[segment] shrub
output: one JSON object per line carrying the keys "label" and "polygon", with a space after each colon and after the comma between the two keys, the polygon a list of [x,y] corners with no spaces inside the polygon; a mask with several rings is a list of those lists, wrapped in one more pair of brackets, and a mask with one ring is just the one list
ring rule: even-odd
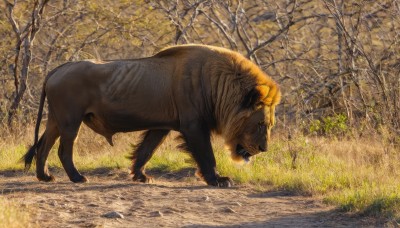
{"label": "shrub", "polygon": [[348,131],[349,128],[347,122],[347,117],[343,114],[336,114],[332,116],[323,117],[322,120],[314,120],[310,123],[308,131],[312,134],[315,134],[325,136],[341,136],[345,135]]}

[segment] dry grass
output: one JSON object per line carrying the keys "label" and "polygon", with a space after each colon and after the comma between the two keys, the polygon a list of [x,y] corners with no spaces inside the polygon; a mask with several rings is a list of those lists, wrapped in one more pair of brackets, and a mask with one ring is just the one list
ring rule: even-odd
{"label": "dry grass", "polygon": [[375,139],[369,140],[358,140],[354,139],[350,140],[335,140],[329,141],[326,139],[319,139],[315,142],[317,146],[324,154],[324,156],[331,156],[335,159],[342,161],[344,165],[343,170],[339,170],[338,176],[343,173],[349,176],[344,180],[348,180],[348,186],[327,193],[325,197],[325,201],[330,203],[339,204],[341,208],[345,210],[356,211],[371,215],[383,215],[389,217],[400,217],[400,170],[396,167],[400,167],[400,154],[397,148],[389,146],[385,143],[385,139],[380,139],[378,135]]}
{"label": "dry grass", "polygon": [[32,227],[32,226],[29,222],[29,214],[21,208],[21,206],[9,200],[3,199],[5,198],[0,197],[0,228],[19,228]]}

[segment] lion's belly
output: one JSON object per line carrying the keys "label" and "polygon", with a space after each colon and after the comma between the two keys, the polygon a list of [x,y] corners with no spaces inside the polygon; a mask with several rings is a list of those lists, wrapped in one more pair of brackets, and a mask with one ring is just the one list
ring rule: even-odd
{"label": "lion's belly", "polygon": [[140,115],[128,113],[119,114],[109,114],[106,118],[106,123],[108,124],[109,128],[114,129],[118,132],[125,132],[142,130],[153,129],[178,129],[178,121],[170,119],[160,118],[154,117],[150,114],[147,116]]}
{"label": "lion's belly", "polygon": [[102,105],[90,108],[85,116],[85,123],[96,132],[103,135],[113,134],[119,132],[126,132],[153,129],[178,129],[179,125],[179,121],[173,114],[166,110],[161,110],[155,106],[152,110],[149,107],[145,108],[140,108],[134,105],[129,107],[130,106],[119,107],[115,104],[109,105]]}

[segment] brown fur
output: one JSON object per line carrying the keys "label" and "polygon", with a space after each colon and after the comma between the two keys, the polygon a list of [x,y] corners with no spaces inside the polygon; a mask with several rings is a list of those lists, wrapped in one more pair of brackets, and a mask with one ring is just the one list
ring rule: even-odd
{"label": "brown fur", "polygon": [[[60,137],[59,156],[68,175],[73,182],[80,182],[88,180],[76,170],[72,160],[73,142],[77,135],[81,121],[106,138],[112,146],[112,135],[119,132],[147,130],[144,139],[134,152],[132,171],[135,180],[146,182],[150,181],[144,174],[144,167],[156,148],[160,145],[170,130],[175,130],[181,132],[186,145],[199,167],[199,172],[209,185],[228,186],[233,182],[228,178],[219,176],[215,171],[215,161],[210,142],[210,133],[214,132],[223,136],[231,150],[233,159],[245,158],[266,150],[269,132],[275,121],[274,117],[275,107],[280,101],[280,93],[278,85],[254,64],[238,53],[223,48],[201,45],[182,45],[165,49],[152,57],[134,60],[102,61],[82,61],[65,64],[52,71],[46,79],[41,100],[47,95],[49,106],[49,118],[45,132],[39,140],[35,137],[35,143],[25,156],[25,161],[27,168],[35,155],[37,160],[37,176],[39,180],[49,181],[54,179],[48,172],[46,162],[48,153],[55,140]],[[38,118],[39,125],[43,105],[40,106]]]}

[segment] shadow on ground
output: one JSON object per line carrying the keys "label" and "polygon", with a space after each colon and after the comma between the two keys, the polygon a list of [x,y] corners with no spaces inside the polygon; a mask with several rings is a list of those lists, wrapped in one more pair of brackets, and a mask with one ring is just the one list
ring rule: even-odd
{"label": "shadow on ground", "polygon": [[[81,173],[89,178],[89,183],[73,183],[67,180],[66,174],[63,169],[54,167],[49,170],[56,178],[56,182],[38,182],[33,171],[25,172],[22,170],[8,170],[0,171],[0,177],[4,177],[4,181],[0,182],[1,190],[1,194],[5,195],[18,192],[23,193],[34,192],[49,193],[63,193],[69,190],[73,187],[81,192],[88,191],[104,191],[121,188],[121,189],[138,185],[142,185],[144,184],[131,181],[131,176],[127,170],[123,171],[119,169],[107,168],[98,168],[88,171],[81,172]],[[194,176],[195,168],[186,168],[173,172],[164,171],[157,169],[150,169],[145,173],[154,178],[154,182],[149,185],[160,188],[177,189],[187,189],[192,190],[208,188],[213,188],[206,185],[201,181],[194,181],[196,180]],[[194,182],[193,186],[168,186],[157,183],[157,180],[172,181],[186,181],[189,179]],[[24,182],[19,179],[20,177],[25,177]],[[100,179],[107,179],[107,181],[103,181]],[[10,177],[10,181],[6,179]],[[91,179],[95,179],[95,181],[91,181]],[[109,181],[115,181],[114,183]]]}
{"label": "shadow on ground", "polygon": [[[161,178],[169,180],[183,180],[187,178],[191,178],[195,176],[196,168],[185,168],[175,171],[169,171],[162,168],[160,169],[147,169],[145,173],[155,178]],[[114,177],[125,178],[129,179],[130,175],[129,170],[117,169],[115,168],[102,167],[89,170],[82,170],[82,174],[84,175],[100,177]],[[26,171],[22,170],[24,169],[11,169],[7,170],[0,170],[0,177],[17,177],[30,176],[34,177],[36,172],[32,170]],[[57,167],[49,167],[50,173],[60,178],[66,175],[64,169]]]}

